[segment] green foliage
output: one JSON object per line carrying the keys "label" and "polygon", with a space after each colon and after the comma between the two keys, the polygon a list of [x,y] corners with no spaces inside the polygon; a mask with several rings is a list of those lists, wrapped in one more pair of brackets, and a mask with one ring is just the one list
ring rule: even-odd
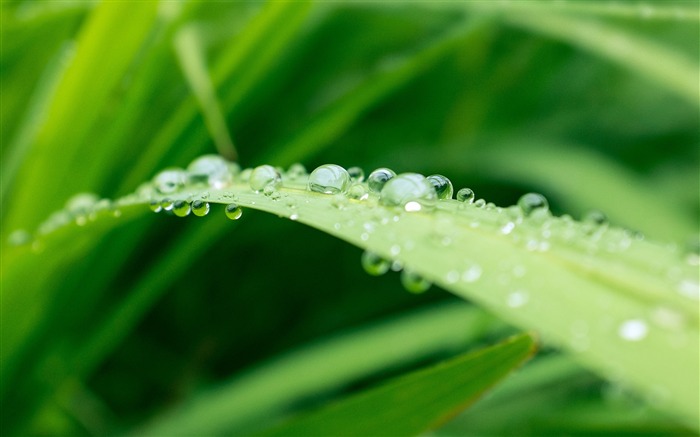
{"label": "green foliage", "polygon": [[[505,324],[540,330],[544,340],[605,378],[594,377],[554,351],[537,358],[485,400],[437,433],[473,435],[510,433],[504,422],[518,423],[521,435],[638,433],[681,434],[697,428],[697,272],[697,240],[699,208],[698,177],[698,11],[696,2],[483,2],[427,4],[199,2],[14,2],[2,4],[1,202],[2,236],[0,391],[3,435],[99,435],[142,430],[145,425],[180,417],[196,429],[207,416],[189,415],[201,401],[226,418],[228,402],[258,384],[259,407],[246,416],[278,419],[337,400],[388,377],[494,341],[506,335]],[[470,186],[480,197],[506,207],[530,190],[545,194],[555,215],[568,213],[578,218],[591,209],[604,210],[612,223],[644,233],[626,255],[610,254],[583,237],[570,244],[555,236],[548,251],[531,251],[500,233],[496,212],[475,209],[447,226],[437,218],[455,216],[443,207],[435,215],[402,213],[400,222],[366,241],[345,219],[376,209],[354,203],[339,211],[328,196],[288,189],[301,206],[298,219],[326,233],[248,210],[234,223],[217,208],[202,220],[148,215],[143,200],[132,199],[118,207],[100,202],[94,217],[79,210],[53,216],[51,223],[70,222],[44,235],[40,224],[77,192],[94,192],[105,198],[120,198],[167,166],[186,166],[195,156],[216,151],[247,166],[333,163],[449,175],[456,188]],[[466,322],[435,302],[458,300],[436,288],[420,297],[403,292],[396,274],[373,279],[360,270],[358,249],[327,237],[326,232],[395,259],[479,306],[463,303]],[[392,240],[431,229],[448,229],[461,250],[422,249],[392,254]],[[529,304],[516,309],[508,305],[508,288],[496,274],[517,261],[532,273],[513,283],[528,290]],[[290,217],[282,204],[245,188],[235,188],[241,204]],[[465,258],[485,268],[479,282],[451,284],[450,271],[463,269]],[[620,323],[643,320],[649,332],[643,341],[620,342]],[[450,316],[440,328],[405,314],[422,306]],[[271,382],[282,374],[304,382],[285,395]],[[347,352],[342,367],[325,360],[336,346]],[[364,340],[397,325],[405,336],[379,335],[376,344]],[[306,366],[287,358],[297,353],[319,358]],[[371,365],[364,365],[362,349],[374,351]],[[315,350],[303,345],[325,337]],[[426,331],[424,342],[407,340]],[[232,433],[246,428],[223,424]],[[392,354],[396,341],[406,348]]]}

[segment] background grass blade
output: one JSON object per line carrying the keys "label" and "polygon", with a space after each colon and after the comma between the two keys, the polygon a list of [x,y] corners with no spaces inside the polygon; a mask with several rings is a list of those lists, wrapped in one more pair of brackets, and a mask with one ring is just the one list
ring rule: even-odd
{"label": "background grass blade", "polygon": [[535,351],[535,341],[530,335],[520,335],[495,346],[476,352],[460,356],[435,367],[411,373],[380,387],[369,390],[310,414],[293,420],[287,424],[263,434],[281,436],[302,434],[311,436],[334,435],[416,435],[434,428],[444,422],[475,401],[491,386],[529,358]]}

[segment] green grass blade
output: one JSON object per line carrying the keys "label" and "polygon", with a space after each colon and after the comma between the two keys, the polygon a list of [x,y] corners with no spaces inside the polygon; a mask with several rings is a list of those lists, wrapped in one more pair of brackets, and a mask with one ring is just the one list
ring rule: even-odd
{"label": "green grass blade", "polygon": [[498,326],[491,318],[475,308],[458,304],[443,304],[318,342],[253,369],[218,388],[203,393],[144,428],[134,431],[138,435],[189,435],[196,433],[211,435],[226,435],[235,430],[238,434],[248,429],[260,428],[261,421],[269,421],[288,410],[295,403],[309,397],[341,388],[352,382],[386,368],[412,362],[443,351],[457,349]]}
{"label": "green grass blade", "polygon": [[[604,227],[600,228],[548,216],[523,218],[519,208],[480,208],[452,200],[440,201],[436,211],[413,213],[380,205],[374,197],[360,201],[315,193],[296,188],[306,186],[302,180],[280,190],[279,197],[252,192],[247,184],[235,184],[225,191],[207,190],[207,201],[215,203],[230,203],[234,197],[239,205],[266,211],[304,223],[398,262],[458,295],[474,301],[520,327],[539,331],[547,341],[570,351],[577,360],[608,378],[624,381],[650,397],[664,397],[664,409],[693,423],[697,417],[698,318],[696,270],[677,249],[636,239],[624,230]],[[201,195],[201,190],[184,190],[171,198],[194,199]],[[131,199],[125,203],[138,204],[145,200]]]}
{"label": "green grass blade", "polygon": [[532,336],[525,334],[510,339],[489,348],[460,356],[434,367],[413,372],[377,388],[369,390],[299,418],[263,434],[267,436],[286,436],[295,435],[318,436],[394,435],[399,436],[417,435],[432,429],[444,422],[477,400],[483,393],[530,357],[535,352],[535,342]]}

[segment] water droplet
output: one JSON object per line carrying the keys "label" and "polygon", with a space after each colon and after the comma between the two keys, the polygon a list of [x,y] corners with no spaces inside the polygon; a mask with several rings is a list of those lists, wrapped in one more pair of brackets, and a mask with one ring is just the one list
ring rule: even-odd
{"label": "water droplet", "polygon": [[31,234],[25,230],[21,229],[18,229],[9,234],[8,239],[8,243],[12,246],[20,246],[25,245],[31,242],[32,238]]}
{"label": "water droplet", "polygon": [[477,264],[471,264],[462,274],[462,281],[470,283],[477,281],[481,277],[482,273],[482,268]]}
{"label": "water droplet", "polygon": [[184,187],[186,183],[188,174],[184,170],[177,168],[170,168],[162,171],[154,177],[153,182],[157,191],[162,194],[171,194]]}
{"label": "water droplet", "polygon": [[350,177],[347,170],[340,166],[333,164],[327,164],[318,167],[310,174],[308,182],[308,188],[310,191],[328,194],[337,194],[346,192],[350,181]]}
{"label": "water droplet", "polygon": [[149,208],[152,209],[150,210],[157,213],[163,210],[163,208],[160,201],[155,200],[151,200],[149,204]]}
{"label": "water droplet", "polygon": [[607,216],[602,212],[598,210],[591,210],[584,215],[582,219],[583,222],[592,225],[599,226],[607,224],[608,220]]}
{"label": "water droplet", "polygon": [[358,183],[360,183],[364,181],[364,176],[365,178],[364,171],[359,167],[355,166],[354,167],[350,167],[347,171],[350,178],[351,182]]}
{"label": "water droplet", "polygon": [[191,208],[191,207],[189,203],[183,200],[179,200],[174,202],[172,210],[175,215],[179,217],[185,217],[190,214]]}
{"label": "water droplet", "polygon": [[410,202],[416,202],[422,207],[417,210],[424,209],[429,209],[434,207],[437,196],[432,184],[422,175],[414,173],[404,173],[393,178],[386,182],[381,192],[380,201],[383,204],[389,206],[400,206],[404,207]]}
{"label": "water droplet", "polygon": [[191,204],[192,212],[195,216],[201,217],[205,216],[209,213],[210,209],[210,204],[201,200],[196,200]]}
{"label": "water droplet", "polygon": [[356,183],[349,188],[347,194],[350,198],[358,200],[365,200],[367,196],[366,197],[367,192],[364,185],[360,183]]}
{"label": "water droplet", "polygon": [[435,190],[438,199],[451,199],[454,191],[453,186],[451,182],[448,178],[444,176],[439,174],[434,174],[436,175],[431,175],[426,178],[433,186]]}
{"label": "water droplet", "polygon": [[518,205],[526,217],[530,215],[537,210],[548,211],[548,203],[545,197],[540,194],[536,193],[528,193],[520,197],[518,201]]}
{"label": "water droplet", "polygon": [[242,210],[237,204],[233,203],[228,205],[225,208],[225,213],[228,218],[232,220],[238,220],[242,215]]}
{"label": "water droplet", "polygon": [[64,207],[69,211],[73,213],[80,214],[84,214],[93,207],[99,201],[99,197],[93,193],[78,193],[69,198]]}
{"label": "water droplet", "polygon": [[307,175],[306,168],[302,164],[298,163],[293,163],[289,168],[286,173],[287,177],[292,180],[295,180],[303,177]]}
{"label": "water droplet", "polygon": [[166,198],[161,201],[161,205],[164,211],[172,211],[174,205],[172,200],[168,198]]}
{"label": "water droplet", "polygon": [[379,168],[370,173],[367,179],[368,186],[370,191],[377,194],[381,193],[384,186],[390,179],[396,177],[396,173],[392,170],[387,168]]}
{"label": "water droplet", "polygon": [[486,205],[486,201],[483,199],[478,199],[474,202],[474,206],[478,208],[482,208]]}
{"label": "water droplet", "polygon": [[242,170],[238,177],[239,178],[241,182],[249,182],[251,174],[252,174],[253,170],[254,169],[248,168],[243,170]]}
{"label": "water droplet", "polygon": [[230,163],[220,156],[213,154],[208,154],[197,158],[190,163],[187,168],[190,181],[194,183],[205,183],[216,189],[224,188],[232,183],[234,174],[239,171],[238,165],[234,163]]}
{"label": "water droplet", "polygon": [[505,234],[506,235],[511,233],[515,227],[515,223],[511,222],[507,222],[501,229],[501,233]]}
{"label": "water droplet", "polygon": [[685,296],[694,300],[700,300],[700,284],[696,281],[691,280],[687,279],[680,282],[678,286],[678,291],[681,295]]}
{"label": "water droplet", "polygon": [[463,188],[458,191],[456,195],[456,199],[461,202],[469,203],[469,204],[473,202],[475,197],[475,195],[474,191],[469,188]]}
{"label": "water droplet", "polygon": [[630,341],[640,341],[644,339],[648,333],[648,328],[647,324],[643,320],[637,319],[631,319],[624,322],[619,326],[618,330],[618,334],[623,340]]}
{"label": "water droplet", "polygon": [[528,302],[529,298],[528,294],[521,290],[517,290],[509,294],[507,298],[507,305],[512,308],[516,308],[520,307],[524,305]]}
{"label": "water droplet", "polygon": [[418,294],[427,291],[430,287],[432,285],[431,282],[425,279],[418,274],[408,269],[404,269],[401,273],[400,280],[404,288],[409,292]]}
{"label": "water droplet", "polygon": [[450,270],[446,275],[446,282],[449,284],[454,284],[458,282],[460,277],[460,276],[459,272],[455,270]]}
{"label": "water droplet", "polygon": [[389,270],[391,263],[387,260],[381,257],[375,253],[369,251],[365,251],[361,257],[361,262],[362,266],[366,273],[373,276],[379,276],[385,274]]}
{"label": "water droplet", "polygon": [[274,196],[273,195],[274,193],[278,193],[277,189],[272,185],[266,185],[263,189],[263,194],[268,197]]}
{"label": "water droplet", "polygon": [[281,176],[277,169],[269,165],[263,165],[255,168],[250,174],[249,183],[252,190],[256,192],[260,192],[269,186],[275,189],[281,185]]}

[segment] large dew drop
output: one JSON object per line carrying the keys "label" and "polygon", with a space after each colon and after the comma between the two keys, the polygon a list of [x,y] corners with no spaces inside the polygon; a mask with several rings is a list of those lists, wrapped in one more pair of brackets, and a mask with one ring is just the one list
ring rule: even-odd
{"label": "large dew drop", "polygon": [[424,292],[428,290],[432,284],[427,280],[418,274],[410,270],[404,269],[401,273],[400,279],[403,286],[409,292],[418,294]]}
{"label": "large dew drop", "polygon": [[473,190],[469,188],[462,188],[457,192],[456,197],[458,201],[470,204],[474,201],[475,197],[475,194]]}
{"label": "large dew drop", "polygon": [[537,211],[541,211],[544,212],[548,211],[548,203],[545,197],[540,194],[536,193],[528,193],[520,197],[518,201],[518,205],[526,217],[532,214]]}
{"label": "large dew drop", "polygon": [[384,186],[388,181],[396,176],[396,174],[393,170],[386,168],[379,168],[370,173],[367,180],[369,190],[374,193],[379,194],[382,190]]}
{"label": "large dew drop", "polygon": [[234,220],[239,220],[242,215],[242,210],[237,204],[233,203],[228,205],[225,208],[225,214],[229,219]]}
{"label": "large dew drop", "polygon": [[360,167],[354,166],[347,169],[351,182],[356,183],[360,183],[364,181],[364,177],[365,177],[364,171]]}
{"label": "large dew drop", "polygon": [[250,188],[256,192],[261,192],[268,186],[275,189],[281,185],[281,176],[278,170],[269,165],[263,165],[255,168],[251,173],[249,179]]}
{"label": "large dew drop", "polygon": [[418,211],[425,208],[429,209],[435,206],[437,195],[433,186],[424,176],[414,173],[406,173],[397,176],[389,180],[384,186],[381,192],[380,200],[382,204],[389,206],[399,206],[404,207],[408,212]]}
{"label": "large dew drop", "polygon": [[451,199],[454,191],[453,186],[450,180],[446,177],[442,175],[437,174],[428,176],[427,179],[433,186],[436,192],[438,199]]}
{"label": "large dew drop", "polygon": [[191,205],[192,213],[196,216],[201,217],[205,216],[209,213],[210,209],[210,204],[201,200],[195,200]]}
{"label": "large dew drop", "polygon": [[178,200],[173,203],[173,207],[172,210],[175,215],[179,217],[185,217],[190,214],[191,210],[191,207],[189,203],[183,200]]}
{"label": "large dew drop", "polygon": [[170,194],[184,187],[187,181],[188,174],[183,170],[176,168],[170,168],[162,171],[154,177],[153,182],[157,191],[162,194]]}
{"label": "large dew drop", "polygon": [[365,251],[362,255],[361,260],[361,264],[366,273],[373,276],[379,276],[385,274],[389,270],[391,263],[387,260],[374,253],[369,251]]}
{"label": "large dew drop", "polygon": [[220,156],[212,154],[204,155],[192,161],[187,168],[190,181],[194,183],[205,183],[216,189],[224,188],[232,183],[234,174],[238,173],[240,169],[237,164],[228,162]]}
{"label": "large dew drop", "polygon": [[327,164],[318,167],[310,174],[308,182],[308,188],[310,191],[328,194],[340,194],[346,192],[350,182],[350,177],[347,170],[340,166],[333,164]]}

